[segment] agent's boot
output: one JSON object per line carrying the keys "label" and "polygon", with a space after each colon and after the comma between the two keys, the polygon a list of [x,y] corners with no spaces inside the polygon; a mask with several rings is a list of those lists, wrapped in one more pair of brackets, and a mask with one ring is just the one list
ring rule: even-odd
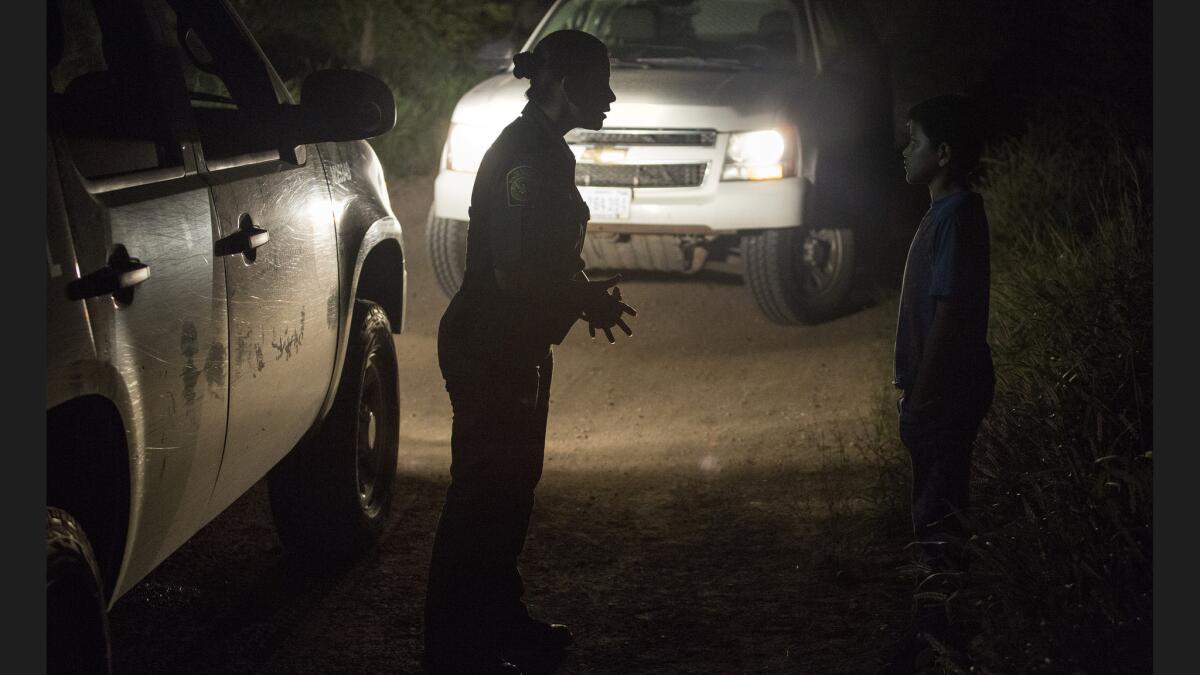
{"label": "agent's boot", "polygon": [[493,653],[473,651],[459,652],[427,652],[422,657],[421,662],[423,670],[430,675],[522,675],[521,668]]}
{"label": "agent's boot", "polygon": [[499,625],[497,632],[497,637],[502,653],[506,650],[534,651],[561,650],[573,644],[573,635],[566,625],[542,621],[527,617]]}

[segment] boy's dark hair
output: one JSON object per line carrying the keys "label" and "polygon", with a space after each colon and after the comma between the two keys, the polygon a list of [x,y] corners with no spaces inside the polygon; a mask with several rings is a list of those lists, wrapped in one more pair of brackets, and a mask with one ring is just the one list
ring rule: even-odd
{"label": "boy's dark hair", "polygon": [[970,98],[962,94],[944,94],[924,100],[911,107],[908,114],[910,120],[919,124],[926,135],[934,145],[945,142],[951,149],[950,175],[957,180],[968,180],[977,167],[983,147],[983,135],[981,127],[981,115]]}
{"label": "boy's dark hair", "polygon": [[542,38],[531,52],[520,52],[513,57],[514,66],[513,75],[520,79],[528,78],[532,82],[525,96],[532,100],[540,100],[550,82],[568,75],[578,75],[597,60],[608,61],[608,50],[604,42],[590,34],[579,30],[566,29],[553,32]]}

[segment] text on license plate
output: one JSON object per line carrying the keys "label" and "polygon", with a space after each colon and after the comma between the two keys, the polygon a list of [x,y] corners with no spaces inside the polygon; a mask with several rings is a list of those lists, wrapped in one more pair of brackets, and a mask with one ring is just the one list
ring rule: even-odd
{"label": "text on license plate", "polygon": [[631,188],[617,187],[597,187],[579,186],[578,190],[589,208],[591,219],[628,219],[630,214],[630,208],[632,192]]}

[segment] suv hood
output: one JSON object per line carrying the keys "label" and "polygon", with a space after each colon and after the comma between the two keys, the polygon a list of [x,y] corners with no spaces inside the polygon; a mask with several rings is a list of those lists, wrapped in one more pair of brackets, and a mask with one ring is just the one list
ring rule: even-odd
{"label": "suv hood", "polygon": [[[724,132],[770,127],[781,121],[784,98],[803,82],[801,75],[775,71],[706,69],[612,68],[611,86],[617,98],[604,124],[609,128],[706,128]],[[489,127],[505,125],[519,114],[525,103],[524,93],[529,83],[504,72],[479,83],[459,101],[452,118],[455,123]]]}

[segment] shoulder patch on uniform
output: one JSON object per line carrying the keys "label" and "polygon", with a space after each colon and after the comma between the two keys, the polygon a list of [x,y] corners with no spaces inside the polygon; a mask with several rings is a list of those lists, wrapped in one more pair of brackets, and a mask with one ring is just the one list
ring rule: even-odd
{"label": "shoulder patch on uniform", "polygon": [[513,168],[506,175],[507,197],[508,206],[528,205],[532,202],[537,172],[532,166],[522,165]]}

